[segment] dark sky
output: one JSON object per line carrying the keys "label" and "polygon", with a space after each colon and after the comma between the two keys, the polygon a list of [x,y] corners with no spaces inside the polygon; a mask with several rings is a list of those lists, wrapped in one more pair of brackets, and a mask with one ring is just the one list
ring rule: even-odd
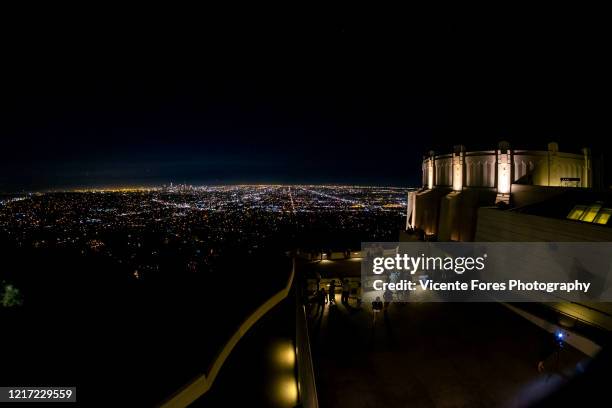
{"label": "dark sky", "polygon": [[499,140],[508,140],[516,147],[545,148],[547,141],[558,141],[563,151],[589,146],[600,153],[609,135],[609,45],[604,42],[610,33],[596,12],[580,13],[575,10],[549,10],[531,13],[500,11],[484,19],[477,12],[464,11],[466,15],[387,11],[355,15],[349,11],[316,14],[316,18],[297,13],[269,21],[254,15],[224,19],[213,14],[201,16],[169,16],[84,14],[78,19],[28,15],[3,30],[3,66],[0,114],[0,190],[41,189],[81,186],[174,183],[282,182],[287,183],[324,182],[403,185],[419,184],[421,155],[430,148],[449,152],[454,144],[464,143],[469,148],[494,148]]}

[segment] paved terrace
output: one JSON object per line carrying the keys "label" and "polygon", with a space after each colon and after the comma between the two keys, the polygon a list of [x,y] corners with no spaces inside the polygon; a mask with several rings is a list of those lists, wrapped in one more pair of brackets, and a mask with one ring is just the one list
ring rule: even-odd
{"label": "paved terrace", "polygon": [[[374,327],[369,303],[359,309],[342,305],[338,294],[336,307],[326,307],[323,315],[317,315],[314,309],[311,314],[311,332],[320,403],[321,407],[376,407],[380,406],[401,407],[460,407],[523,406],[540,398],[568,379],[579,364],[586,360],[586,356],[568,345],[561,351],[558,370],[553,357],[546,361],[549,373],[539,374],[536,368],[541,345],[548,335],[545,331],[499,304],[437,303],[391,304],[386,318],[381,318]],[[359,261],[343,261],[301,265],[310,272],[319,270],[323,278],[331,278],[331,272],[339,272],[336,277],[351,276],[359,269]]]}

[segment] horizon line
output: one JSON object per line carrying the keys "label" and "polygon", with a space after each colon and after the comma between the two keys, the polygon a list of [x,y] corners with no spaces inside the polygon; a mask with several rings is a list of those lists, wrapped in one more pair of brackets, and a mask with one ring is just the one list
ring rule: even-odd
{"label": "horizon line", "polygon": [[421,187],[409,186],[404,186],[388,184],[361,184],[339,183],[242,183],[206,183],[202,184],[174,183],[146,185],[138,184],[125,184],[101,186],[86,186],[64,187],[39,189],[25,190],[2,191],[1,194],[20,194],[53,193],[85,192],[142,191],[161,190],[165,188],[170,188],[170,184],[172,184],[172,188],[184,187],[189,188],[228,187],[303,187],[307,186],[328,187],[379,188],[410,189],[417,189]]}

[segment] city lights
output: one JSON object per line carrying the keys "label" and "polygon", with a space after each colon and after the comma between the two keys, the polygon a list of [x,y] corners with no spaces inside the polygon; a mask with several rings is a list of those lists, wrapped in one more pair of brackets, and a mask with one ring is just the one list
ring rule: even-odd
{"label": "city lights", "polygon": [[[317,231],[325,230],[329,238],[327,245],[333,246],[334,239],[344,242],[350,237],[356,250],[362,241],[394,239],[398,228],[405,223],[406,189],[386,187],[307,185],[253,185],[197,186],[171,184],[158,187],[113,187],[65,192],[21,195],[4,198],[0,203],[0,231],[4,231],[17,247],[39,249],[77,249],[82,256],[96,255],[109,258],[125,268],[126,274],[136,280],[146,280],[149,275],[159,273],[161,259],[170,255],[181,265],[180,269],[193,273],[210,270],[224,254],[235,252],[248,253],[279,244],[288,250],[295,246],[320,251],[324,248]],[[324,250],[320,259],[326,260],[327,255]]]}

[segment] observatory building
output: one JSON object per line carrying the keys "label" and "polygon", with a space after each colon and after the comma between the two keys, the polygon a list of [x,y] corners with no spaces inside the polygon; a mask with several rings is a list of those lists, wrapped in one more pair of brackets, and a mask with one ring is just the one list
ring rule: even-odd
{"label": "observatory building", "polygon": [[[523,240],[518,236],[504,235],[501,226],[484,225],[484,210],[489,209],[493,218],[488,221],[492,223],[501,222],[497,217],[512,215],[529,214],[535,205],[542,214],[541,203],[548,202],[549,215],[571,221],[581,221],[606,226],[610,217],[610,192],[595,192],[594,183],[599,184],[597,168],[598,161],[594,165],[589,148],[583,148],[580,153],[561,152],[557,143],[549,143],[547,151],[512,149],[508,142],[500,142],[496,150],[476,151],[466,151],[465,146],[455,146],[453,153],[437,154],[432,151],[422,160],[422,189],[408,193],[406,230],[428,240],[451,241],[500,240]],[[548,241],[544,237],[526,233],[522,238]],[[494,233],[487,236],[486,229],[492,227]],[[570,214],[576,208],[584,212]],[[611,229],[606,227],[605,234],[609,234]],[[568,224],[561,228],[567,230]]]}

